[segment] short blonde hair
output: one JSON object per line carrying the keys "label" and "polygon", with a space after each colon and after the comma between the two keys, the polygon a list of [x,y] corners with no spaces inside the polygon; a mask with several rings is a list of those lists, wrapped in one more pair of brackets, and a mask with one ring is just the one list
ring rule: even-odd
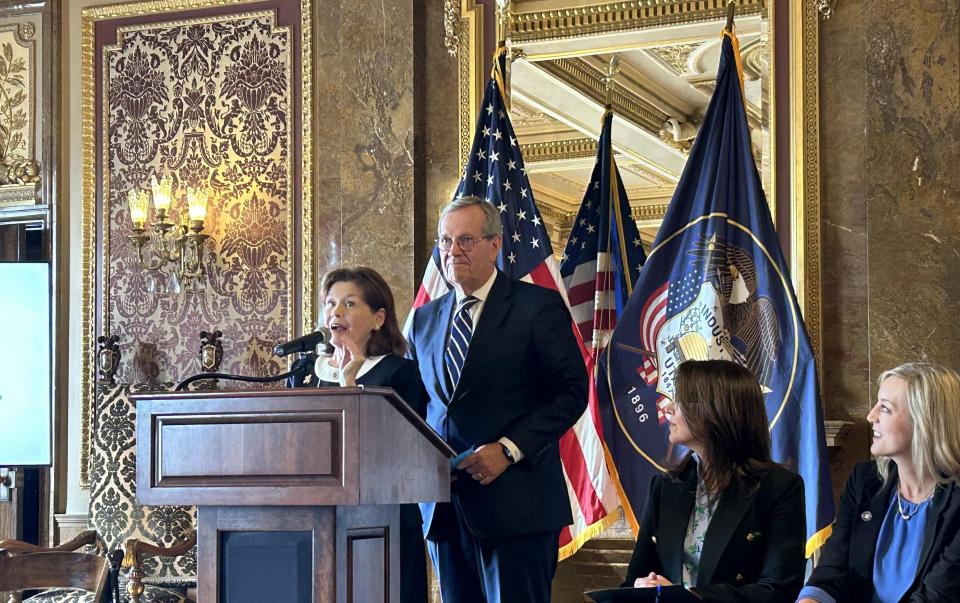
{"label": "short blonde hair", "polygon": [[[906,383],[904,401],[912,423],[912,460],[917,476],[932,475],[941,486],[960,480],[960,375],[948,368],[931,363],[906,363],[882,373],[878,380],[878,386],[891,377],[898,377]],[[877,457],[876,461],[879,473],[886,482],[889,477],[890,457]]]}

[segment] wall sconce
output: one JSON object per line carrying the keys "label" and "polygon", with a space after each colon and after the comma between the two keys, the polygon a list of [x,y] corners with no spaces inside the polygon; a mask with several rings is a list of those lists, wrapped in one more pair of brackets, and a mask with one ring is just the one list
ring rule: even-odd
{"label": "wall sconce", "polygon": [[[188,290],[199,290],[203,288],[204,267],[203,246],[209,235],[203,233],[208,197],[207,191],[188,187],[186,193],[187,211],[181,224],[177,225],[168,220],[173,195],[171,178],[167,175],[159,180],[151,175],[150,184],[151,194],[142,189],[130,190],[127,195],[133,233],[130,237],[137,250],[138,259],[143,269],[151,273],[161,273],[165,265],[172,264],[172,269],[165,284],[159,283],[153,274],[148,282],[148,291],[159,292],[165,286],[167,293],[179,293],[182,286]],[[144,249],[151,240],[155,243],[155,258],[147,262]],[[156,221],[148,227],[146,223],[151,196],[153,203]]]}

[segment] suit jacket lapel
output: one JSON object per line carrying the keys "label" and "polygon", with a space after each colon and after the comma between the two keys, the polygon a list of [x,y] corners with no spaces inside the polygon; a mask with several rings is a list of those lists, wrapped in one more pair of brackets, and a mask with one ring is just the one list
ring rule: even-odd
{"label": "suit jacket lapel", "polygon": [[452,316],[456,302],[456,297],[452,290],[441,297],[439,302],[440,306],[439,311],[432,319],[433,323],[432,327],[433,333],[430,339],[433,348],[430,352],[436,381],[435,385],[438,391],[442,394],[445,401],[450,401],[451,395],[447,382],[444,356],[447,343],[447,337]]}
{"label": "suit jacket lapel", "polygon": [[892,489],[898,482],[895,463],[890,463],[891,472],[890,479],[885,483],[881,483],[878,478],[877,484],[872,489],[873,493],[867,502],[866,509],[861,511],[854,519],[855,524],[851,532],[851,538],[850,549],[864,551],[864,554],[854,556],[861,575],[872,575],[877,540],[890,500]]}
{"label": "suit jacket lapel", "polygon": [[720,559],[734,532],[741,522],[744,516],[751,508],[760,486],[748,488],[738,483],[732,483],[721,497],[706,533],[696,581],[698,586],[710,584]]}
{"label": "suit jacket lapel", "polygon": [[682,565],[683,545],[690,516],[693,510],[697,480],[696,466],[691,462],[689,469],[682,475],[683,482],[668,481],[664,484],[660,504],[660,517],[658,533],[658,546],[665,576],[678,583],[682,578]]}
{"label": "suit jacket lapel", "polygon": [[454,392],[454,396],[469,389],[469,382],[476,372],[478,363],[493,340],[498,326],[502,323],[510,307],[509,295],[510,291],[510,285],[509,278],[497,270],[497,275],[485,301],[480,315],[479,322],[474,326],[474,330],[465,360],[460,379]]}
{"label": "suit jacket lapel", "polygon": [[943,522],[943,512],[949,503],[951,498],[957,495],[955,486],[951,485],[947,487],[939,487],[928,511],[929,517],[926,524],[924,532],[923,544],[917,566],[916,575],[918,577],[929,558],[934,542],[936,536],[940,531],[940,527]]}

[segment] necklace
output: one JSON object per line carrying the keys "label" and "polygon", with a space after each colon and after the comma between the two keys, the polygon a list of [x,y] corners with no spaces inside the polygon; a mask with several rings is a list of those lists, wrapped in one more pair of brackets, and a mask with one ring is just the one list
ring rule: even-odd
{"label": "necklace", "polygon": [[920,502],[912,512],[908,513],[904,510],[898,482],[897,489],[897,497],[898,511],[900,515],[905,521],[909,521],[912,517],[918,513],[923,504],[932,497],[934,489]]}

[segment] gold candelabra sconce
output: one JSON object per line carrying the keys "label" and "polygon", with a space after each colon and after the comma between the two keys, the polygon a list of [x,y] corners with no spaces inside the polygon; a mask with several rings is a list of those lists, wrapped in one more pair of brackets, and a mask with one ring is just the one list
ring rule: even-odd
{"label": "gold candelabra sconce", "polygon": [[[148,272],[147,290],[152,293],[178,293],[183,290],[200,292],[204,287],[206,264],[204,253],[204,243],[210,236],[203,233],[209,193],[205,190],[188,187],[186,191],[186,210],[179,225],[170,221],[170,209],[173,198],[172,178],[165,176],[159,180],[151,175],[149,192],[143,189],[133,189],[128,192],[127,197],[133,232],[129,237],[135,246],[141,267]],[[156,219],[153,224],[146,224],[151,198]],[[153,256],[149,261],[145,257],[149,252],[148,247],[153,249]]]}

